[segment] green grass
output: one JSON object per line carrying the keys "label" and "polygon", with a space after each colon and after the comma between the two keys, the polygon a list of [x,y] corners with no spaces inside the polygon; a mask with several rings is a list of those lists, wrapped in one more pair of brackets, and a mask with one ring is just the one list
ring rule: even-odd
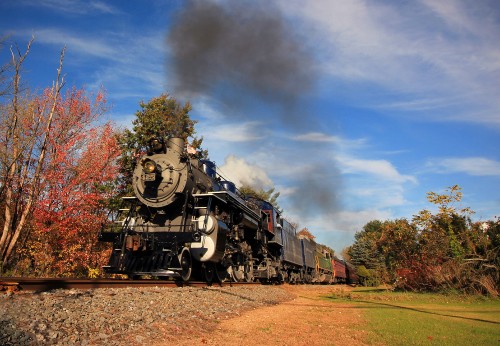
{"label": "green grass", "polygon": [[351,302],[353,307],[362,309],[365,317],[368,322],[366,328],[370,336],[368,342],[376,344],[383,343],[389,345],[427,345],[431,344],[444,345],[500,345],[500,300],[481,297],[469,297],[456,295],[404,293],[366,288],[331,296],[325,298],[331,301]]}

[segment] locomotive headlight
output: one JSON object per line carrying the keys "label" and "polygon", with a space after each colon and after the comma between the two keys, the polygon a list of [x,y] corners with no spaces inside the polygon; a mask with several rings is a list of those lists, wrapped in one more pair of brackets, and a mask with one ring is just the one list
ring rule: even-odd
{"label": "locomotive headlight", "polygon": [[143,168],[144,172],[148,174],[151,173],[155,172],[156,168],[156,164],[153,161],[149,160],[150,161],[146,161],[143,165]]}

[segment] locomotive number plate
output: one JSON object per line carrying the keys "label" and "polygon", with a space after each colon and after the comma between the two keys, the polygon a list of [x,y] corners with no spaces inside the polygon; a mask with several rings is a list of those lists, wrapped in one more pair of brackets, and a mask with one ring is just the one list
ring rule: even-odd
{"label": "locomotive number plate", "polygon": [[149,173],[144,175],[144,181],[155,181],[156,179],[156,174],[154,173]]}

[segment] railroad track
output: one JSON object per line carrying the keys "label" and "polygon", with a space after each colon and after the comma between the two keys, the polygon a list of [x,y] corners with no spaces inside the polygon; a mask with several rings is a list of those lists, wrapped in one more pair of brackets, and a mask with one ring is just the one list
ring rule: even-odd
{"label": "railroad track", "polygon": [[106,288],[148,287],[206,287],[210,286],[219,287],[227,287],[247,285],[260,285],[260,283],[232,282],[215,283],[197,282],[170,281],[164,280],[135,280],[113,279],[75,279],[69,278],[65,279],[61,278],[31,278],[9,277],[0,277],[0,291],[8,292],[25,291],[37,291],[39,292],[57,289],[83,289]]}

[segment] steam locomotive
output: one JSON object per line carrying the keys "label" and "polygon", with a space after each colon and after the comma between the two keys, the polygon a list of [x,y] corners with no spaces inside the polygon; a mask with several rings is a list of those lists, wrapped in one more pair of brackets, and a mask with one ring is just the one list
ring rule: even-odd
{"label": "steam locomotive", "polygon": [[215,164],[208,160],[202,160],[187,151],[184,139],[172,137],[165,142],[160,138],[155,138],[150,141],[147,154],[140,159],[133,173],[133,186],[135,197],[123,197],[123,206],[101,230],[98,240],[114,244],[105,272],[113,274],[125,274],[132,278],[144,276],[169,277],[185,281],[193,280],[218,281],[259,281],[269,283],[294,282],[310,282],[327,283],[352,281],[355,277],[349,278],[346,264],[336,258],[323,246],[309,239],[297,237],[295,228],[281,216],[280,212],[268,202],[242,195],[232,182],[225,180],[217,173]]}

